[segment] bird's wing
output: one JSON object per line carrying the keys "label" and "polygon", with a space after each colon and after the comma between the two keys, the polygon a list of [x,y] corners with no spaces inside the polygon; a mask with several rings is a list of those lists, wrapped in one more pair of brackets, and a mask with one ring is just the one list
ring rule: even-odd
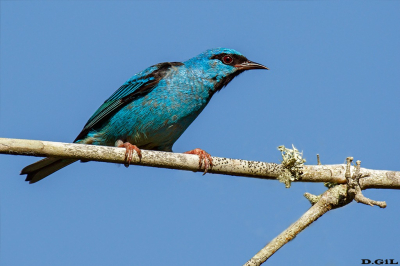
{"label": "bird's wing", "polygon": [[90,130],[99,125],[100,125],[121,108],[138,98],[146,95],[156,87],[160,80],[164,78],[168,70],[173,66],[178,66],[183,65],[183,63],[177,62],[168,62],[164,63],[161,63],[154,66],[150,67],[142,72],[135,75],[124,84],[107,99],[90,118],[80,133],[74,141],[75,142],[84,138]]}

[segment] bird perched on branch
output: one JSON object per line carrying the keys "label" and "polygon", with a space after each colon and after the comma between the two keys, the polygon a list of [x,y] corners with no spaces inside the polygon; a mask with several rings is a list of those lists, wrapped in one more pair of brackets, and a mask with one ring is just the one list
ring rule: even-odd
{"label": "bird perched on branch", "polygon": [[[141,149],[164,151],[171,152],[173,145],[176,141],[207,105],[214,93],[220,90],[229,83],[232,79],[246,70],[257,69],[268,69],[267,67],[249,60],[240,53],[232,49],[222,48],[208,50],[184,62],[166,62],[152,66],[133,76],[127,81],[104,102],[88,121],[74,142],[76,143],[122,147],[126,148],[125,166],[129,166],[135,151],[141,159]],[[78,160],[70,159],[62,159],[49,157],[27,166],[20,172],[27,175],[26,181],[33,183]],[[199,155],[199,168],[204,164],[205,174],[212,165],[211,155],[200,149],[195,149],[185,153]]]}

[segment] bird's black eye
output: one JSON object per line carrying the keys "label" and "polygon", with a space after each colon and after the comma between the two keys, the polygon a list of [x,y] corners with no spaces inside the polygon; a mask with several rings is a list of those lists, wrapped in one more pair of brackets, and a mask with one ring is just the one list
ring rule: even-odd
{"label": "bird's black eye", "polygon": [[233,62],[233,58],[231,56],[227,55],[226,55],[222,58],[222,62],[225,64],[229,64],[228,65],[232,63]]}

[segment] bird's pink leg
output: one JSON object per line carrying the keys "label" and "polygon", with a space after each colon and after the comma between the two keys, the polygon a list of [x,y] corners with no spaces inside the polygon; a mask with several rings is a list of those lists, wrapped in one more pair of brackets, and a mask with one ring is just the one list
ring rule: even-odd
{"label": "bird's pink leg", "polygon": [[209,169],[211,169],[213,165],[212,159],[211,155],[204,151],[204,150],[197,148],[186,152],[183,153],[186,154],[191,154],[198,155],[199,157],[199,168],[201,168],[204,162],[204,171],[203,175],[205,175]]}
{"label": "bird's pink leg", "polygon": [[115,144],[115,146],[120,147],[124,147],[126,148],[125,159],[125,167],[129,167],[129,166],[132,161],[133,153],[135,150],[140,160],[142,157],[141,150],[135,145],[132,144],[128,142],[123,142],[122,140],[118,140]]}

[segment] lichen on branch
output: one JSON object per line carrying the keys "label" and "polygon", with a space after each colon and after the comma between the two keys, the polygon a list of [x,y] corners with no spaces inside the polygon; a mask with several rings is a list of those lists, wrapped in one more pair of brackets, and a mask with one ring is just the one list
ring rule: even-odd
{"label": "lichen on branch", "polygon": [[280,182],[284,183],[286,188],[288,188],[291,186],[291,182],[299,180],[302,173],[303,166],[306,161],[303,157],[303,152],[299,152],[292,143],[292,149],[287,148],[283,145],[279,146],[277,150],[281,151],[282,159],[281,163],[282,163],[283,170],[281,174],[277,178]]}

